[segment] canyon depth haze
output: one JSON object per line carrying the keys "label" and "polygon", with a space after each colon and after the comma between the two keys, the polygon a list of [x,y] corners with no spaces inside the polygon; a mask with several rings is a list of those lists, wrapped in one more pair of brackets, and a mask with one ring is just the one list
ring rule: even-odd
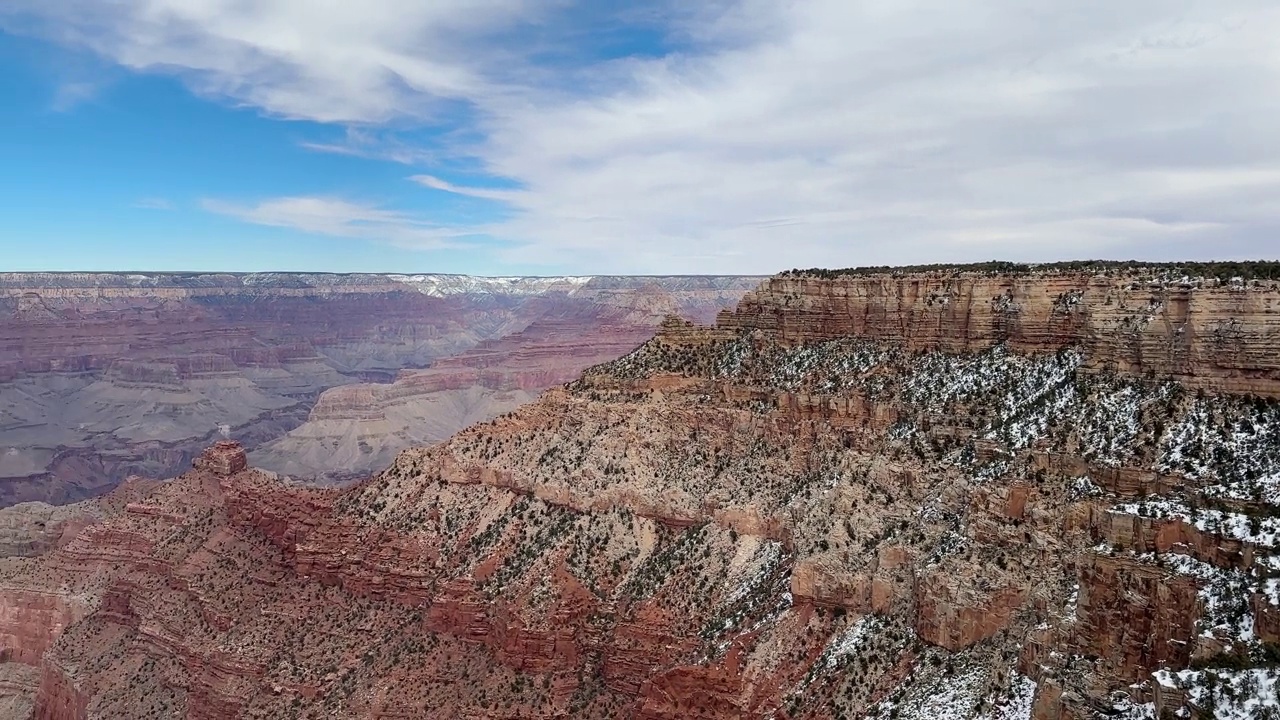
{"label": "canyon depth haze", "polygon": [[27,501],[66,503],[103,493],[132,474],[166,478],[190,466],[191,459],[217,438],[234,438],[250,450],[255,465],[307,482],[353,479],[383,468],[405,447],[439,441],[468,425],[514,409],[547,388],[571,380],[587,366],[619,356],[646,340],[667,313],[708,321],[760,281],[749,277],[629,277],[491,278],[428,275],[14,273],[0,276],[0,506]]}

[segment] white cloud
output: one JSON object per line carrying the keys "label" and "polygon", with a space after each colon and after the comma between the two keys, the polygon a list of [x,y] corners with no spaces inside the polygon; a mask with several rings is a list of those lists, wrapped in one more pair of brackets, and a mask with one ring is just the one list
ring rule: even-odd
{"label": "white cloud", "polygon": [[403,246],[427,249],[440,249],[464,246],[466,237],[475,234],[469,231],[444,227],[408,214],[336,198],[302,196],[274,198],[251,205],[241,205],[214,199],[205,199],[201,204],[206,210],[258,225],[286,228],[322,235],[384,241]]}
{"label": "white cloud", "polygon": [[634,63],[639,88],[547,108],[496,128],[487,153],[498,173],[524,180],[530,189],[509,232],[539,241],[515,252],[521,259],[553,255],[646,264],[687,253],[683,267],[764,270],[780,267],[1010,257],[1037,259],[1091,255],[1166,257],[1180,254],[1275,253],[1275,202],[1251,206],[1234,198],[1251,192],[1250,202],[1280,193],[1280,130],[1260,119],[1275,116],[1278,72],[1273,39],[1280,30],[1280,15],[1262,3],[1090,3],[1039,5],[962,2],[807,2],[765,28],[753,43],[700,58]]}
{"label": "white cloud", "polygon": [[[90,47],[128,67],[182,72],[197,91],[257,106],[277,115],[371,126],[425,122],[458,102],[469,111],[479,142],[419,152],[358,134],[318,148],[430,165],[435,153],[471,152],[492,175],[517,182],[517,191],[458,186],[426,172],[410,178],[428,189],[505,202],[514,212],[496,226],[458,229],[516,241],[502,259],[593,271],[768,271],[795,266],[1006,258],[1035,259],[1092,256],[1274,255],[1280,226],[1280,63],[1280,7],[1270,0],[1157,0],[1052,2],[1048,0],[721,0],[681,12],[665,29],[686,48],[676,54],[550,68],[529,58],[562,30],[545,24],[573,20],[552,2],[367,0],[358,4],[296,0],[121,0],[107,9],[86,0],[29,5],[50,33]],[[421,243],[432,246],[444,228],[430,228]],[[385,227],[415,225],[403,215]]]}
{"label": "white cloud", "polygon": [[257,106],[280,116],[332,122],[374,122],[423,113],[441,99],[466,99],[485,91],[488,81],[456,57],[466,54],[469,41],[534,16],[525,0],[373,0],[349,3],[339,0],[121,0],[105,3],[95,0],[10,0],[3,11],[11,26],[88,48],[132,69],[179,73],[199,92]]}

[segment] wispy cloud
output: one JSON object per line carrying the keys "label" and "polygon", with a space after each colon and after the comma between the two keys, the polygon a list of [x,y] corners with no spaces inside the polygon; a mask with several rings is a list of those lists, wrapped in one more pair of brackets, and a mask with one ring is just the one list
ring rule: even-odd
{"label": "wispy cloud", "polygon": [[305,0],[268,0],[246,3],[235,0],[125,0],[104,4],[95,0],[13,0],[1,11],[16,29],[35,32],[92,50],[134,70],[178,73],[198,92],[250,104],[281,116],[337,122],[375,122],[410,115],[421,116],[442,99],[464,99],[485,91],[490,82],[466,63],[457,62],[473,40],[535,16],[538,4],[519,0],[439,0],[427,3],[410,0],[374,0],[362,3],[328,3],[321,9]]}
{"label": "wispy cloud", "polygon": [[80,105],[96,98],[102,87],[97,83],[81,81],[64,81],[59,84],[54,94],[50,108],[56,112],[67,112],[74,109]]}
{"label": "wispy cloud", "polygon": [[466,238],[475,234],[471,231],[445,227],[409,214],[336,198],[302,196],[274,198],[247,205],[238,204],[216,199],[205,199],[200,203],[205,210],[253,224],[291,229],[321,235],[379,241],[412,248],[432,250],[467,246]]}
{"label": "wispy cloud", "polygon": [[408,165],[425,165],[438,162],[443,154],[437,149],[418,147],[405,142],[388,133],[377,133],[361,128],[347,127],[344,136],[340,140],[326,142],[308,141],[299,142],[299,146],[311,151],[393,162]]}
{"label": "wispy cloud", "polygon": [[133,203],[133,207],[140,209],[169,211],[175,209],[174,204],[168,199],[157,197],[146,197],[140,199]]}
{"label": "wispy cloud", "polygon": [[483,199],[505,201],[509,202],[519,199],[520,195],[519,191],[499,189],[464,186],[457,185],[431,175],[420,174],[411,176],[408,179],[424,187],[453,194]]}
{"label": "wispy cloud", "polygon": [[[1144,0],[1030,4],[1009,0],[905,0],[893,3],[852,3],[845,0],[716,0],[676,14],[646,13],[644,22],[680,46],[680,52],[544,60],[549,37],[585,37],[568,0],[372,0],[317,10],[303,0],[121,0],[108,6],[88,0],[12,0],[19,13],[41,19],[45,34],[92,49],[131,69],[180,73],[195,91],[286,116],[365,128],[310,149],[375,157],[424,167],[409,179],[427,189],[502,203],[507,220],[479,228],[419,227],[411,217],[334,199],[290,198],[239,209],[244,220],[371,238],[370,226],[422,234],[486,233],[515,242],[501,256],[510,262],[547,262],[594,271],[769,271],[784,267],[1004,257],[1038,259],[1100,255],[1148,257],[1273,254],[1280,225],[1280,99],[1279,8],[1270,0]],[[472,136],[444,147],[394,147],[395,128],[417,126],[460,111]],[[494,178],[510,179],[518,189],[493,190],[444,182],[432,163],[463,151]],[[334,218],[302,201],[345,209]]]}

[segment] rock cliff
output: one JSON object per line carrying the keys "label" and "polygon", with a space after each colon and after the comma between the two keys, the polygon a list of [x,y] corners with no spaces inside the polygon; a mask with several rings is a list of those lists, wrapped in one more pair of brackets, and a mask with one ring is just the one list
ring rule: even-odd
{"label": "rock cliff", "polygon": [[823,278],[798,274],[774,277],[721,317],[721,327],[766,329],[785,341],[811,342],[852,335],[892,343],[910,350],[975,351],[1000,343],[1017,352],[1037,352],[1072,345],[1084,351],[1090,367],[1138,375],[1149,372],[1175,377],[1191,387],[1274,396],[1280,384],[1280,302],[1274,291],[1277,280],[1226,280],[1180,276],[1163,267],[1144,270],[994,273],[947,270],[908,274],[890,273]]}
{"label": "rock cliff", "polygon": [[[1162,277],[1158,268],[993,275],[981,270],[952,270],[948,304],[970,307],[921,330],[914,287],[945,286],[936,274],[791,275],[772,279],[711,327],[669,319],[651,341],[528,404],[428,448],[405,450],[385,472],[346,490],[303,488],[231,461],[232,447],[212,448],[191,471],[167,483],[129,482],[93,505],[94,519],[68,538],[0,564],[0,700],[52,720],[117,717],[376,718],[1065,718],[1275,715],[1280,595],[1280,405],[1268,348],[1276,341],[1276,286]],[[1152,314],[1142,331],[1120,339],[1103,320],[1121,299]],[[1205,321],[1237,328],[1233,359],[1208,352]],[[1022,324],[997,327],[1000,296],[1022,308]],[[1076,314],[1060,322],[1043,302]]]}

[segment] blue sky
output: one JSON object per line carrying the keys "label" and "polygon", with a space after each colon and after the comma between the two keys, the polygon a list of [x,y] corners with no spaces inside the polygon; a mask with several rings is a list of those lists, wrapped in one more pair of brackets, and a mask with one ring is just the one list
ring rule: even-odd
{"label": "blue sky", "polygon": [[326,0],[121,0],[108,6],[93,0],[10,0],[0,11],[0,270],[291,270],[528,273],[771,272],[792,267],[1004,259],[1274,257],[1280,254],[1280,60],[1273,39],[1280,31],[1280,8],[1265,0],[1135,0],[1120,10],[1100,0],[1030,4],[1008,0],[711,0],[701,3],[546,0],[369,0],[357,4]]}
{"label": "blue sky", "polygon": [[[500,272],[560,272],[560,268],[498,264],[486,250],[505,244],[487,236],[467,238],[467,248],[426,250],[398,243],[394,236],[404,231],[402,217],[421,223],[466,226],[507,216],[502,204],[434,190],[410,181],[418,165],[344,153],[353,138],[382,131],[374,128],[352,131],[326,123],[269,116],[262,108],[195,96],[180,79],[166,73],[138,73],[118,69],[94,56],[20,36],[0,35],[0,63],[14,71],[0,78],[0,96],[13,99],[0,112],[1,151],[9,181],[0,197],[0,270],[84,269],[265,270]],[[365,221],[371,231],[317,232],[304,223],[245,221],[235,211],[278,197],[316,198],[356,207],[346,217],[361,223],[360,210],[386,214]],[[386,132],[422,154],[439,144],[437,136],[458,131],[435,122]],[[468,178],[468,163],[464,159],[429,162],[441,177]],[[478,182],[499,186],[492,178],[479,177]]]}

